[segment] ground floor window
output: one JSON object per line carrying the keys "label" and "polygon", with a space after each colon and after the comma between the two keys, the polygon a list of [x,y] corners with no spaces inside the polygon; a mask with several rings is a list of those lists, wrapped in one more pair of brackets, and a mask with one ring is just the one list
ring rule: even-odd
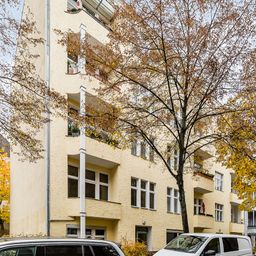
{"label": "ground floor window", "polygon": [[144,243],[148,248],[150,251],[151,239],[151,227],[137,226],[135,228],[135,241],[137,242]]}
{"label": "ground floor window", "polygon": [[[86,230],[86,238],[89,239],[105,240],[106,238],[106,230],[105,228],[95,227],[87,227]],[[74,238],[79,237],[80,233],[80,229],[78,225],[67,225],[67,237],[72,237]]]}
{"label": "ground floor window", "polygon": [[156,209],[155,194],[155,183],[150,182],[145,180],[137,179],[139,178],[133,178],[132,176],[131,181],[131,206],[143,208],[148,209]]}
{"label": "ground floor window", "polygon": [[179,199],[179,191],[176,189],[167,187],[167,212],[180,214],[181,210]]}
{"label": "ground floor window", "polygon": [[182,232],[183,231],[173,230],[167,230],[166,233],[166,244],[167,244],[176,237],[180,235]]}

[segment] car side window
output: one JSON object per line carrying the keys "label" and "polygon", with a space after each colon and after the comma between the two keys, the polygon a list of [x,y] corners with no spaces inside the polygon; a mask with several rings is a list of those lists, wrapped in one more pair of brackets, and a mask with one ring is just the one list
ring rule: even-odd
{"label": "car side window", "polygon": [[0,256],[35,256],[35,247],[24,247],[22,248],[13,248],[4,250],[0,252]]}
{"label": "car side window", "polygon": [[93,254],[89,246],[84,246],[84,256],[93,256]]}
{"label": "car side window", "polygon": [[114,249],[115,248],[109,245],[92,245],[92,246],[94,253],[95,256],[119,256],[118,252]]}
{"label": "car side window", "polygon": [[210,251],[215,251],[215,254],[219,254],[220,252],[220,245],[219,238],[213,238],[213,239],[209,241],[204,250],[202,254],[201,255],[203,256],[205,252],[209,251],[212,250]]}
{"label": "car side window", "polygon": [[224,248],[224,252],[238,251],[238,243],[237,238],[233,237],[224,237],[223,239],[222,237]]}
{"label": "car side window", "polygon": [[74,246],[59,245],[57,246],[46,246],[46,256],[82,256],[82,246],[78,246],[74,245]]}

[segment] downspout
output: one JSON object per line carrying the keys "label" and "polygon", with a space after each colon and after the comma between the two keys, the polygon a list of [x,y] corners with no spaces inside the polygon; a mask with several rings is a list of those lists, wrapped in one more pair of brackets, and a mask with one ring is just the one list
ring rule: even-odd
{"label": "downspout", "polygon": [[[86,170],[86,126],[85,122],[86,110],[86,90],[85,86],[81,85],[80,88],[80,116],[82,117],[83,121],[80,128],[80,167],[79,176],[80,190],[79,194],[80,198],[80,238],[84,239],[85,237],[86,239],[86,200],[86,186],[85,182]],[[80,30],[80,40],[81,44],[83,43],[85,39],[86,29],[85,25],[81,23]],[[79,58],[79,68],[81,73],[83,72],[85,65],[85,60],[84,56]]]}
{"label": "downspout", "polygon": [[[45,126],[45,167],[46,195],[46,234],[49,238],[50,234],[50,137],[50,121],[48,121]],[[45,79],[46,85],[50,90],[50,0],[45,0],[45,36],[46,40],[45,45]],[[47,115],[48,120],[50,120],[50,113],[48,110]],[[48,105],[48,96],[46,99],[46,105]]]}

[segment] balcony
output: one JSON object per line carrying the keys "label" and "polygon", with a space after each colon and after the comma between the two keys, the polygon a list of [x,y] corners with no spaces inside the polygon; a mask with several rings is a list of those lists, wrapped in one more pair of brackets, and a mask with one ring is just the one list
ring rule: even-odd
{"label": "balcony", "polygon": [[214,191],[214,183],[213,179],[214,175],[207,173],[209,172],[202,168],[194,168],[193,179],[192,179],[194,190],[194,191],[198,193],[203,194],[209,193]]}
{"label": "balcony", "polygon": [[237,194],[233,192],[230,192],[230,203],[234,205],[240,205],[242,202],[242,200],[238,198]]}
{"label": "balcony", "polygon": [[243,234],[244,232],[244,224],[240,223],[235,223],[231,222],[230,224],[229,231],[230,233]]}
{"label": "balcony", "polygon": [[83,10],[85,11],[95,19],[101,23],[105,26],[111,22],[113,17],[114,17],[115,11],[114,5],[109,1],[107,0],[80,0],[68,0],[67,3],[67,13],[77,13]]}
{"label": "balcony", "polygon": [[[86,216],[89,217],[105,219],[116,220],[120,220],[121,218],[121,207],[122,207],[120,203],[113,202],[109,201],[102,201],[100,200],[87,198],[85,203],[86,207]],[[68,216],[73,217],[78,217],[79,215],[80,210],[79,205],[79,198],[72,198],[68,199],[68,207],[67,212],[68,210]]]}
{"label": "balcony", "polygon": [[211,228],[213,227],[214,223],[214,219],[212,215],[194,215],[193,218],[193,224],[194,228],[212,229]]}
{"label": "balcony", "polygon": [[[110,169],[120,165],[121,161],[121,150],[112,146],[89,137],[86,137],[86,161],[89,163],[106,168]],[[79,160],[79,159],[80,137],[67,137],[66,140],[66,147],[68,150],[68,155],[75,160]]]}

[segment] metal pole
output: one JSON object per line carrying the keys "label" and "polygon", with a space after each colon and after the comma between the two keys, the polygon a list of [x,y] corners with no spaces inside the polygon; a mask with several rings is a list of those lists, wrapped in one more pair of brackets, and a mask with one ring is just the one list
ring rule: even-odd
{"label": "metal pole", "polygon": [[[86,128],[84,118],[86,114],[86,89],[83,85],[80,88],[80,117],[81,115],[83,121],[81,125],[80,132],[80,170],[79,174],[80,190],[80,238],[86,238],[86,211],[85,206],[86,186],[85,182],[86,168]],[[84,25],[82,24],[81,23],[80,30],[80,40],[81,44],[84,42],[86,29]],[[79,68],[81,74],[85,68],[85,60],[84,56],[80,56],[79,61]]]}
{"label": "metal pole", "polygon": [[[82,122],[82,124],[80,130],[80,170],[79,174],[80,190],[80,238],[85,238],[86,224],[86,220],[85,201],[85,193],[86,189],[85,184],[86,164],[86,154],[85,127],[85,122]],[[85,87],[81,86],[80,89],[80,113],[81,117],[85,117],[86,112],[85,103],[85,94],[86,92]]]}
{"label": "metal pole", "polygon": [[[46,124],[45,129],[45,164],[46,186],[46,233],[49,238],[50,234],[50,134],[50,122],[49,120]],[[46,85],[49,89],[50,87],[50,2],[49,0],[45,0],[45,36],[46,40],[45,47],[45,79]],[[47,117],[50,121],[50,112],[47,113]],[[48,97],[46,97],[46,103],[48,106]]]}

